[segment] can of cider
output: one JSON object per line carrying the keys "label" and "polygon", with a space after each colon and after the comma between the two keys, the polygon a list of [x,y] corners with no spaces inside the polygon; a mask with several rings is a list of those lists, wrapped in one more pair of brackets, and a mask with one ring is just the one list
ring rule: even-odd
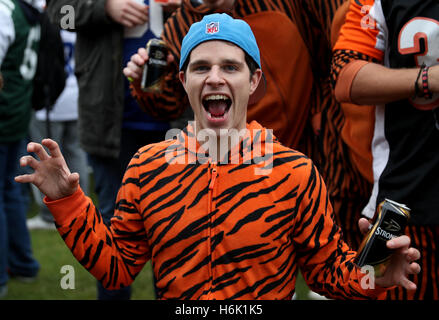
{"label": "can of cider", "polygon": [[386,199],[378,205],[378,217],[363,240],[359,248],[354,262],[360,267],[367,265],[373,266],[376,277],[379,277],[383,275],[390,260],[390,255],[392,254],[392,250],[387,248],[386,243],[389,240],[404,234],[405,228],[410,217],[410,209],[405,205]]}
{"label": "can of cider", "polygon": [[141,89],[146,92],[160,93],[162,89],[162,85],[164,80],[164,77],[167,66],[167,60],[168,50],[163,40],[157,39],[152,39],[147,42],[146,48],[149,58],[144,67],[142,75],[141,84]]}

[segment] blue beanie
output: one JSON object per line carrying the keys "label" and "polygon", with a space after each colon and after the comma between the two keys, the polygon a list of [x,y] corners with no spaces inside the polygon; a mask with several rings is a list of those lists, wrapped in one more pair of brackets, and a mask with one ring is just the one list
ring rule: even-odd
{"label": "blue beanie", "polygon": [[189,30],[183,40],[181,49],[180,70],[181,70],[192,50],[201,43],[212,40],[221,40],[228,41],[237,45],[249,55],[257,64],[261,68],[259,49],[254,35],[249,25],[243,20],[235,19],[224,13],[221,14],[217,13],[204,16],[202,20],[191,25]]}

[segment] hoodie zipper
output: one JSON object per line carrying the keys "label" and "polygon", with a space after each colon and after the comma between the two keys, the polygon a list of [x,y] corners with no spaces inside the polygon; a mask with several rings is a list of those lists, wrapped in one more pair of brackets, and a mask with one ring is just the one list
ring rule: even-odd
{"label": "hoodie zipper", "polygon": [[209,265],[209,288],[207,298],[209,301],[211,298],[212,284],[213,280],[212,259],[212,229],[211,227],[213,222],[211,214],[214,208],[213,201],[213,193],[218,174],[217,167],[216,163],[212,163],[210,170],[210,179],[208,189],[209,187],[208,194],[208,210],[207,214],[209,215],[209,223],[208,234],[209,240],[208,245]]}
{"label": "hoodie zipper", "polygon": [[212,192],[213,189],[216,181],[217,175],[217,171],[216,164],[213,164],[213,166],[211,172],[211,177],[209,187],[210,192]]}

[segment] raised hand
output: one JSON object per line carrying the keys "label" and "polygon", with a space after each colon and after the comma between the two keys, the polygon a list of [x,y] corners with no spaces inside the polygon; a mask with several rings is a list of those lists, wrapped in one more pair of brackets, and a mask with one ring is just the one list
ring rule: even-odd
{"label": "raised hand", "polygon": [[[44,139],[41,144],[33,142],[30,142],[27,147],[27,151],[35,153],[39,159],[39,160],[29,155],[23,156],[20,160],[20,167],[29,166],[35,171],[31,174],[26,174],[15,177],[15,181],[21,183],[32,183],[45,195],[52,200],[60,199],[71,195],[78,189],[79,181],[79,173],[71,173],[68,167],[57,143],[50,139]],[[43,147],[43,144],[49,150],[48,154]]]}

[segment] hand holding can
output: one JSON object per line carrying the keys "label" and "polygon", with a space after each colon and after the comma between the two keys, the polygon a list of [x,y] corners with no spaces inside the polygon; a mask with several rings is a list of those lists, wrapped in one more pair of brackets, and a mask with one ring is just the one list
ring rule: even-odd
{"label": "hand holding can", "polygon": [[378,207],[378,216],[375,222],[371,227],[368,233],[361,244],[354,262],[360,267],[367,265],[373,266],[377,278],[383,275],[387,267],[392,251],[386,245],[387,241],[400,236],[404,234],[404,230],[410,216],[410,209],[404,205],[391,200],[385,199]]}
{"label": "hand holding can", "polygon": [[137,53],[133,54],[128,62],[126,66],[123,70],[123,74],[127,77],[127,79],[135,85],[135,87],[140,87],[140,81],[142,77],[143,67],[149,59],[146,49],[142,47],[138,49]]}
{"label": "hand holding can", "polygon": [[167,67],[168,50],[163,40],[157,39],[152,39],[147,42],[146,48],[148,56],[149,57],[145,64],[143,68],[142,77],[140,86],[142,91],[149,92],[159,93],[162,91],[165,72]]}

